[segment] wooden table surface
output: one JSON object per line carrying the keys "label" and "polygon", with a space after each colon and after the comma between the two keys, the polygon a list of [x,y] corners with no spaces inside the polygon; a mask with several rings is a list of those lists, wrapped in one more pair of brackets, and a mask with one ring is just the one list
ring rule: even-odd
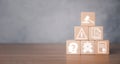
{"label": "wooden table surface", "polygon": [[0,44],[0,64],[120,64],[120,44],[111,44],[110,47],[111,52],[110,55],[66,55],[66,49],[65,44],[57,44],[53,43],[51,44]]}

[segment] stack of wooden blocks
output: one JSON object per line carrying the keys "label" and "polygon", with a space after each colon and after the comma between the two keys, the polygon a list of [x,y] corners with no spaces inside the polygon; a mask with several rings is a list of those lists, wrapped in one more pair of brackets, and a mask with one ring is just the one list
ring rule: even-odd
{"label": "stack of wooden blocks", "polygon": [[81,26],[75,26],[74,29],[74,40],[67,40],[66,43],[66,54],[109,54],[109,40],[103,40],[103,26],[95,26],[95,13],[93,12],[82,12],[81,15]]}

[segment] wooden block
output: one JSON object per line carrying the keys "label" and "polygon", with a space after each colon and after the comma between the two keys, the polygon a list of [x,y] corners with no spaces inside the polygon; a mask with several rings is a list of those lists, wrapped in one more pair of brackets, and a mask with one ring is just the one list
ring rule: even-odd
{"label": "wooden block", "polygon": [[71,40],[67,40],[66,43],[66,54],[80,54],[80,41]]}
{"label": "wooden block", "polygon": [[89,40],[103,40],[103,27],[101,26],[98,26],[94,27],[89,27]]}
{"label": "wooden block", "polygon": [[82,26],[75,26],[74,29],[74,39],[77,40],[88,40],[88,27]]}
{"label": "wooden block", "polygon": [[84,26],[95,26],[95,12],[81,12],[81,25]]}
{"label": "wooden block", "polygon": [[109,41],[108,40],[105,40],[101,41],[96,41],[96,42],[98,45],[97,44],[98,48],[97,46],[98,51],[97,54],[109,54]]}
{"label": "wooden block", "polygon": [[96,54],[96,45],[94,41],[81,41],[81,54]]}

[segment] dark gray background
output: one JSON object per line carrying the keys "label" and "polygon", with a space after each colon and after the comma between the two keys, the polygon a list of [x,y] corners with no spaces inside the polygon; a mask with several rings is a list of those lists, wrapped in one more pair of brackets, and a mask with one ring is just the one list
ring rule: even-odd
{"label": "dark gray background", "polygon": [[99,26],[104,26],[104,39],[109,39],[111,43],[119,43],[120,41],[120,15],[120,0],[0,0],[0,42],[3,43],[63,43],[67,40],[72,39],[74,39],[74,26],[79,26],[80,24],[80,12],[84,11],[89,12],[96,12],[96,25]]}

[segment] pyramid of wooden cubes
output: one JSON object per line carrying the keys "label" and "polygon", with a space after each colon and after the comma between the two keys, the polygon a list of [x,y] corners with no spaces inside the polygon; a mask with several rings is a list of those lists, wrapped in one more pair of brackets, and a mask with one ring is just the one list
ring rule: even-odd
{"label": "pyramid of wooden cubes", "polygon": [[109,40],[103,40],[103,26],[95,26],[95,17],[96,19],[95,14],[94,12],[82,12],[80,18],[81,16],[80,20],[81,18],[81,26],[75,26],[74,29],[74,40],[67,40],[66,43],[66,54],[109,54]]}

